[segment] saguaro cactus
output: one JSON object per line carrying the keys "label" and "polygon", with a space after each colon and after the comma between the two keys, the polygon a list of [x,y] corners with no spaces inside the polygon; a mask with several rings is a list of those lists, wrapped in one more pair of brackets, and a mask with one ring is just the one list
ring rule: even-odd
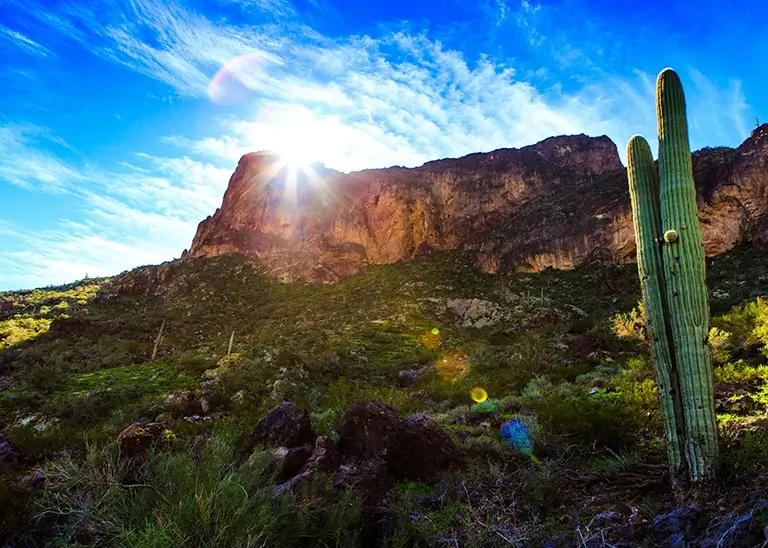
{"label": "saguaro cactus", "polygon": [[659,177],[654,166],[649,146],[641,136],[633,136],[628,145],[628,174],[638,257],[638,268],[645,307],[647,331],[654,361],[671,471],[673,481],[689,478],[694,484],[714,478],[718,451],[717,426],[714,408],[713,373],[708,339],[709,315],[703,244],[698,219],[683,92],[679,77],[672,69],[666,69],[658,75],[656,93],[659,140]]}

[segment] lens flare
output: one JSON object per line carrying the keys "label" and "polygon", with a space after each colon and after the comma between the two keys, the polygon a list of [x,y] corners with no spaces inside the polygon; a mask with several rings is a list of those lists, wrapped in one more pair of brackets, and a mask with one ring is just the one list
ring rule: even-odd
{"label": "lens flare", "polygon": [[533,453],[534,442],[533,438],[530,434],[527,426],[519,419],[513,419],[504,424],[501,428],[500,433],[501,438],[513,447],[530,458],[533,462],[539,466],[543,466]]}
{"label": "lens flare", "polygon": [[208,87],[208,94],[211,101],[221,105],[234,105],[244,100],[257,85],[261,69],[261,63],[257,54],[247,54],[238,57],[226,63],[214,76]]}
{"label": "lens flare", "polygon": [[436,350],[441,346],[443,342],[439,330],[435,328],[425,333],[421,337],[421,343],[427,348],[432,351]]}
{"label": "lens flare", "polygon": [[488,398],[488,394],[487,394],[486,390],[481,387],[474,387],[470,393],[471,399],[477,403],[481,403],[485,402]]}
{"label": "lens flare", "polygon": [[463,349],[448,349],[440,356],[436,365],[437,372],[443,379],[456,381],[466,376],[470,370],[470,362],[468,354]]}

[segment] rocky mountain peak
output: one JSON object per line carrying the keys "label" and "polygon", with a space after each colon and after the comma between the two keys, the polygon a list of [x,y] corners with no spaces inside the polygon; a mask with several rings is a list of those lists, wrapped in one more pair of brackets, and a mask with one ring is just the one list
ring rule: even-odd
{"label": "rocky mountain peak", "polygon": [[[220,209],[200,223],[187,257],[206,257],[235,253],[261,258],[272,274],[286,280],[301,279],[314,282],[334,282],[357,273],[364,264],[388,264],[434,251],[457,250],[473,252],[477,266],[488,272],[565,268],[597,262],[625,262],[634,260],[634,236],[631,225],[626,175],[615,144],[607,136],[591,137],[583,134],[551,137],[533,145],[432,161],[416,168],[392,167],[344,174],[315,163],[309,170],[292,170],[274,152],[264,151],[243,155],[230,181]],[[763,240],[763,217],[768,209],[760,197],[768,179],[768,126],[758,126],[737,150],[724,147],[701,150],[692,156],[701,206],[700,215],[708,254],[718,253],[744,240]]]}

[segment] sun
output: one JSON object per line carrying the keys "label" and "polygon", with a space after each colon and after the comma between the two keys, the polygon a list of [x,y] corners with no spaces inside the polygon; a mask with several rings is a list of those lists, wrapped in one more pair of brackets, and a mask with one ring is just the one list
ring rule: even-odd
{"label": "sun", "polygon": [[310,151],[300,146],[288,146],[290,147],[285,147],[279,151],[279,155],[283,164],[297,171],[302,171],[306,172],[311,169],[311,164],[315,161],[311,156]]}

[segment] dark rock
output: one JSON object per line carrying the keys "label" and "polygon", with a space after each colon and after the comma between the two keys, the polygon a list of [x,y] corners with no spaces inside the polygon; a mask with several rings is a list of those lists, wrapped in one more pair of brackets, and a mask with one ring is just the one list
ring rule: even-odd
{"label": "dark rock", "polygon": [[397,438],[392,451],[385,458],[397,479],[418,480],[426,480],[433,479],[435,475],[462,461],[463,455],[450,438],[434,420],[425,415],[418,415],[405,421],[405,427]]}
{"label": "dark rock", "polygon": [[341,460],[336,443],[329,436],[319,436],[316,440],[311,456],[305,466],[305,470],[314,470],[329,471],[336,470],[341,464]]}
{"label": "dark rock", "polygon": [[312,446],[306,443],[304,446],[291,448],[283,447],[279,447],[274,451],[265,473],[273,475],[279,481],[285,481],[292,477],[302,468],[312,455]]}
{"label": "dark rock", "polygon": [[14,302],[3,298],[0,298],[0,318],[2,318],[6,315],[10,315],[10,312],[14,309]]}
{"label": "dark rock", "polygon": [[3,433],[0,433],[0,470],[15,467],[19,460],[19,454],[14,450],[9,441]]}
{"label": "dark rock", "polygon": [[341,465],[333,478],[333,486],[338,489],[352,489],[362,497],[362,505],[364,513],[374,512],[384,498],[387,492],[394,483],[386,462],[378,457],[367,460],[352,461]]}
{"label": "dark rock", "polygon": [[316,438],[312,429],[308,412],[303,408],[291,402],[284,401],[269,411],[266,416],[259,420],[251,434],[245,440],[242,447],[243,455],[250,455],[256,446],[265,445],[269,446],[300,447],[305,444],[312,444]]}
{"label": "dark rock", "polygon": [[303,472],[276,486],[275,491],[275,496],[279,497],[289,492],[297,494],[301,487],[312,480],[315,476],[315,472],[311,470]]}
{"label": "dark rock", "polygon": [[668,513],[656,516],[652,521],[650,527],[650,531],[655,535],[659,537],[669,537],[683,532],[688,539],[694,538],[698,531],[699,526],[698,522],[701,515],[701,509],[697,506],[685,506],[676,509]]}
{"label": "dark rock", "polygon": [[344,456],[352,456],[364,459],[379,458],[386,459],[395,442],[404,433],[404,424],[393,408],[378,401],[363,401],[350,406],[344,413],[340,421],[338,429],[339,439],[338,446],[340,453]]}
{"label": "dark rock", "polygon": [[118,436],[116,440],[122,455],[130,459],[140,458],[146,455],[150,448],[154,447],[159,448],[166,444],[175,438],[175,434],[168,428],[165,423],[148,423],[136,422],[124,429]]}
{"label": "dark rock", "polygon": [[84,332],[93,326],[93,322],[79,318],[57,318],[52,321],[48,331],[51,333],[65,334],[72,333],[76,334]]}
{"label": "dark rock", "polygon": [[368,401],[355,404],[344,413],[339,426],[339,450],[343,456],[350,456],[363,459],[380,458],[387,462],[394,476],[399,479],[426,480],[433,479],[436,474],[462,461],[462,454],[449,437],[434,420],[424,415],[413,417],[405,421],[399,418],[394,409],[377,401]]}

